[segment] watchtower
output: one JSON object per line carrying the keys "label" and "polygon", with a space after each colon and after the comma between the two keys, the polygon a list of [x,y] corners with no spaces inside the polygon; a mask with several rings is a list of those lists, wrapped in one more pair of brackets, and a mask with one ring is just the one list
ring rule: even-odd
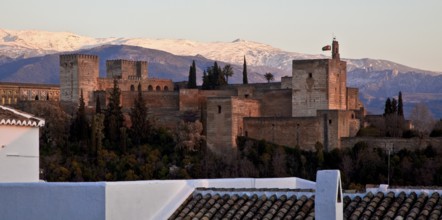
{"label": "watchtower", "polygon": [[98,56],[93,55],[77,54],[68,54],[64,55],[60,55],[60,100],[63,101],[75,102],[78,103],[82,89],[85,102],[88,106],[89,100],[93,101],[93,91],[95,90],[97,83],[97,79],[99,76],[99,60]]}
{"label": "watchtower", "polygon": [[332,59],[297,60],[293,60],[292,73],[292,117],[298,117],[317,116],[317,110],[346,110],[346,62],[340,60],[339,49],[339,45],[338,43],[334,38],[332,46]]}

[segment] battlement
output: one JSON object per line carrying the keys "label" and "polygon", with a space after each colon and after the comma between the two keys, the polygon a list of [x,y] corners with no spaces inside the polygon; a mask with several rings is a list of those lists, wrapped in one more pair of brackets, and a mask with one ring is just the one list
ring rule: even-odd
{"label": "battlement", "polygon": [[139,64],[143,65],[147,65],[147,61],[142,61],[128,60],[120,59],[116,59],[114,60],[108,60],[107,59],[106,64],[121,64],[134,65]]}
{"label": "battlement", "polygon": [[98,62],[99,57],[97,55],[81,54],[61,54],[60,56],[60,60],[64,60],[81,59],[86,59],[97,60]]}

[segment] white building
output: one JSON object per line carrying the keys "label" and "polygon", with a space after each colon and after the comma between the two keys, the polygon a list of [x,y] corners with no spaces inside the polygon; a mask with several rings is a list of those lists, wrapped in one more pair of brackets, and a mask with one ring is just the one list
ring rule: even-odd
{"label": "white building", "polygon": [[44,126],[45,121],[32,115],[7,107],[0,105],[0,182],[39,182],[39,127]]}

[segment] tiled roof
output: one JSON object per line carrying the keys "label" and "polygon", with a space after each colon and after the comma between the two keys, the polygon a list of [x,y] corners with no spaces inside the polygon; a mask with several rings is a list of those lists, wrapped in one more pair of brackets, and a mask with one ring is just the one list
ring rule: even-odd
{"label": "tiled roof", "polygon": [[0,105],[0,125],[14,125],[23,126],[40,127],[44,126],[45,121],[42,119],[26,113],[7,107],[3,106]]}
{"label": "tiled roof", "polygon": [[[195,190],[173,214],[169,219],[314,219],[314,192],[309,192],[292,190],[256,189],[204,189],[200,188]],[[442,199],[437,191],[428,194],[424,190],[420,192],[416,191],[407,193],[403,192],[398,193],[392,192],[378,192],[374,194],[370,192],[363,194],[349,194],[344,197],[343,204],[344,219],[442,219],[441,213],[442,209]]]}

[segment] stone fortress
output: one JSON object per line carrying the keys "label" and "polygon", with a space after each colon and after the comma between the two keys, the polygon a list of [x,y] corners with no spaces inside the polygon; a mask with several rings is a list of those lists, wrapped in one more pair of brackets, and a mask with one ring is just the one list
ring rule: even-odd
{"label": "stone fortress", "polygon": [[[99,59],[96,55],[68,54],[60,56],[60,82],[59,93],[55,87],[47,87],[46,93],[38,93],[42,97],[50,91],[57,95],[48,96],[52,100],[77,103],[82,91],[87,107],[94,108],[98,98],[104,108],[106,104],[108,92],[113,86],[113,79],[116,78],[121,92],[121,103],[125,112],[129,111],[139,90],[141,91],[151,115],[159,125],[174,129],[180,120],[189,118],[202,120],[208,147],[219,152],[236,147],[236,136],[245,136],[259,140],[263,139],[278,144],[293,147],[297,146],[309,150],[315,150],[316,143],[321,143],[326,151],[341,147],[341,138],[355,136],[361,125],[365,115],[364,107],[358,98],[358,88],[346,88],[346,62],[340,60],[338,41],[332,40],[332,59],[293,60],[292,76],[282,77],[281,82],[227,85],[217,90],[209,90],[178,88],[170,79],[153,79],[148,77],[147,62],[143,61],[113,60],[106,61],[106,77],[99,77]],[[33,100],[34,93],[28,90],[27,97],[18,90],[24,100]],[[8,99],[8,97],[0,93],[0,97]]]}

